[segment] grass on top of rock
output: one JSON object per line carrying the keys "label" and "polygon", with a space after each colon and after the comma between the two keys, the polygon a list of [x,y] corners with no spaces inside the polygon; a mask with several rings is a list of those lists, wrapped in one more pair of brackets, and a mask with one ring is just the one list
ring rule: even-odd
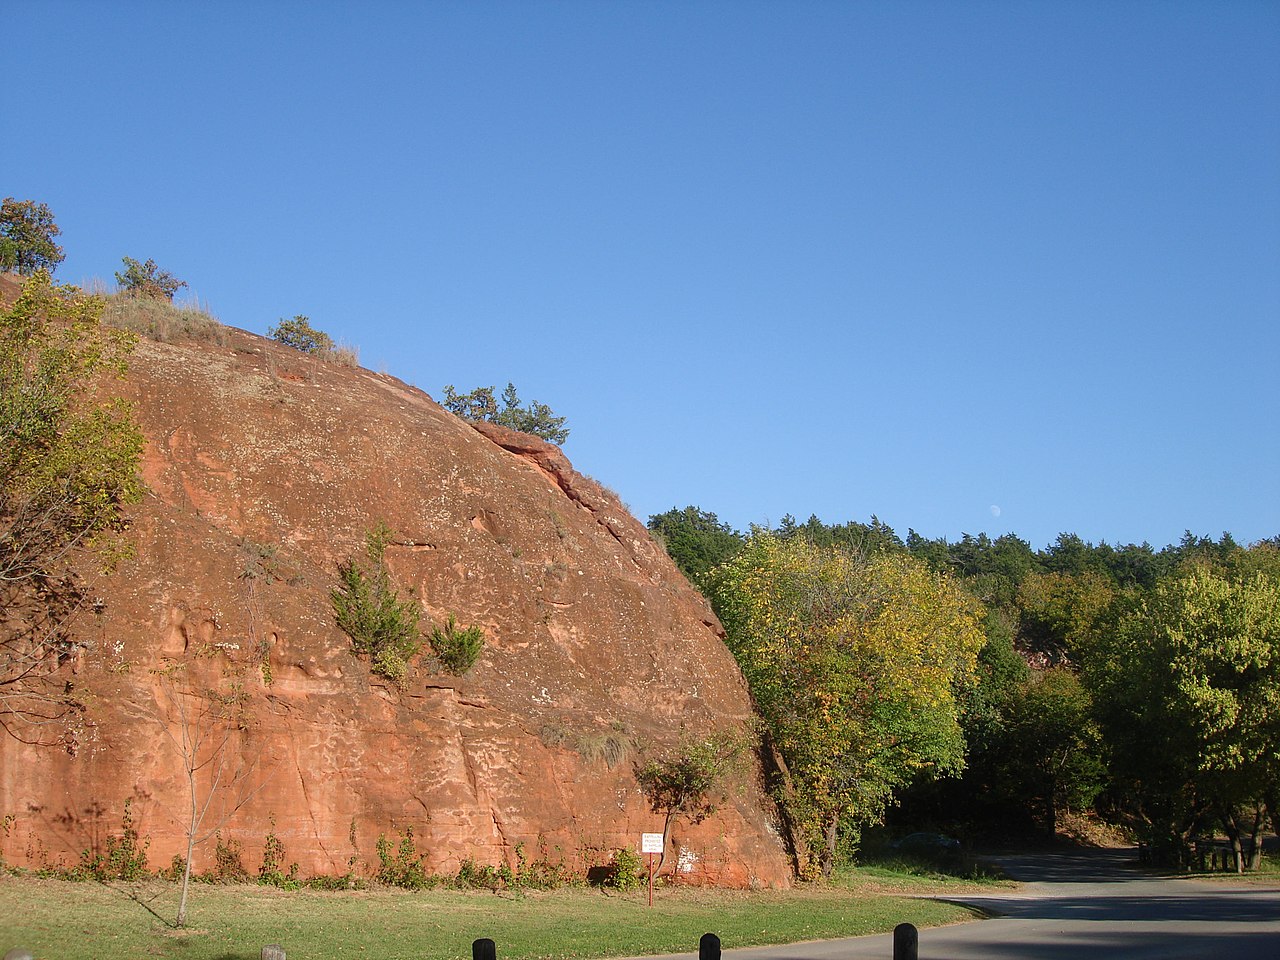
{"label": "grass on top of rock", "polygon": [[425,891],[288,891],[252,885],[210,887],[192,904],[190,929],[177,931],[155,918],[171,914],[177,886],[156,880],[140,885],[103,885],[9,876],[0,877],[0,903],[5,949],[22,945],[37,956],[123,960],[151,956],[204,960],[257,957],[263,944],[278,943],[293,957],[358,956],[447,960],[468,955],[473,939],[493,937],[504,960],[604,957],[694,951],[703,932],[714,931],[728,948],[887,932],[903,921],[925,927],[971,918],[965,907],[915,897],[972,890],[973,884],[908,876],[872,877],[854,869],[832,883],[782,891],[736,891],[683,887],[658,887],[653,910],[647,909],[644,889],[622,892],[580,888],[501,894],[440,889]]}
{"label": "grass on top of rock", "polygon": [[207,311],[193,305],[175,304],[163,298],[139,297],[117,294],[106,296],[102,317],[103,324],[136,333],[148,339],[168,343],[184,341],[204,342],[225,345],[228,339],[226,327]]}

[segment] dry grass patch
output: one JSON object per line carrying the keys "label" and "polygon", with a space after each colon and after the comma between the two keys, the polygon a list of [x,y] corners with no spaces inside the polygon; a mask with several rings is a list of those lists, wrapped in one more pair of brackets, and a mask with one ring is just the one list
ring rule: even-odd
{"label": "dry grass patch", "polygon": [[228,340],[226,328],[207,311],[191,305],[176,305],[165,300],[116,294],[107,296],[101,322],[111,326],[128,330],[150,339],[164,342],[193,341],[226,345]]}

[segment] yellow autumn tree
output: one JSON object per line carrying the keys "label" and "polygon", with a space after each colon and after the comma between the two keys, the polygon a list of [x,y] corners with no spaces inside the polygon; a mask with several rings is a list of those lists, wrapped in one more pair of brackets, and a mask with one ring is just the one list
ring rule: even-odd
{"label": "yellow autumn tree", "polygon": [[974,601],[949,578],[932,572],[922,563],[906,555],[857,556],[837,548],[818,547],[800,537],[785,539],[757,533],[739,554],[709,575],[708,590],[727,632],[727,640],[748,681],[778,768],[776,791],[800,876],[829,875],[842,851],[856,846],[862,827],[880,821],[895,792],[923,772],[951,774],[963,767],[964,743],[958,720],[957,690],[973,681],[977,654],[984,642]]}
{"label": "yellow autumn tree", "polygon": [[95,547],[107,557],[125,521],[124,507],[140,499],[143,488],[137,470],[144,440],[127,402],[110,396],[110,376],[122,374],[135,337],[100,324],[103,300],[72,287],[55,285],[46,270],[35,270],[11,306],[0,305],[0,731],[19,740],[76,747],[71,725],[63,722],[82,709],[60,669],[75,657],[84,643],[71,628],[76,616],[89,606],[91,594],[83,551]]}

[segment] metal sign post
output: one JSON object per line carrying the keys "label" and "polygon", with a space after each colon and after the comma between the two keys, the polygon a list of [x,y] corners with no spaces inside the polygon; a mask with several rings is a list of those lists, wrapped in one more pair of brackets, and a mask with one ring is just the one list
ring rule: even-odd
{"label": "metal sign post", "polygon": [[662,833],[643,833],[642,837],[641,850],[648,857],[648,904],[652,908],[653,898],[654,854],[662,854],[664,845],[663,841],[664,837]]}

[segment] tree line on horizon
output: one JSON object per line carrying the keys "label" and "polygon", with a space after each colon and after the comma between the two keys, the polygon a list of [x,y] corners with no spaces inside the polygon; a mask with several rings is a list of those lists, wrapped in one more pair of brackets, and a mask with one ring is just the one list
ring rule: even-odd
{"label": "tree line on horizon", "polygon": [[[910,530],[904,539],[880,520],[832,524],[786,516],[774,527],[736,531],[713,513],[692,505],[651,516],[647,526],[720,616],[763,719],[767,746],[778,753],[773,790],[787,817],[809,825],[800,831],[799,872],[827,872],[837,859],[855,855],[861,830],[886,820],[896,828],[929,827],[976,837],[1014,832],[1054,834],[1065,812],[1087,814],[1126,829],[1159,861],[1186,865],[1196,837],[1222,833],[1231,844],[1237,870],[1258,866],[1265,827],[1280,826],[1280,536],[1243,546],[1226,533],[1216,540],[1190,533],[1169,546],[1093,544],[1066,532],[1040,551],[1013,534],[929,539]],[[891,562],[931,589],[867,582]],[[825,805],[822,816],[795,788],[807,780]],[[899,627],[890,644],[873,642],[886,616]],[[797,575],[797,565],[828,570],[824,584]],[[913,651],[906,671],[886,670],[887,659]],[[923,678],[934,686],[928,696],[913,702]],[[980,633],[975,646],[966,617]],[[945,684],[938,664],[952,667]]]}

